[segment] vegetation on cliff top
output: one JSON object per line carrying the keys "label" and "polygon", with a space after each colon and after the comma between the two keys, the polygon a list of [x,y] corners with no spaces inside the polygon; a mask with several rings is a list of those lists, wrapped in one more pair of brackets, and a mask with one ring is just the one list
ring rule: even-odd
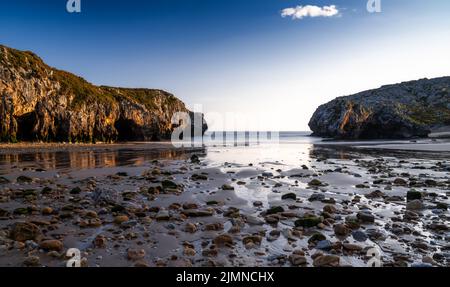
{"label": "vegetation on cliff top", "polygon": [[[4,65],[11,66],[17,68],[23,68],[28,77],[34,77],[43,78],[48,77],[60,83],[62,92],[75,95],[71,104],[74,109],[84,104],[100,103],[107,104],[111,104],[123,97],[137,102],[143,105],[148,109],[152,110],[157,108],[154,101],[155,97],[163,95],[165,98],[166,104],[171,105],[178,101],[176,97],[162,90],[150,89],[143,89],[121,88],[102,86],[96,86],[90,83],[83,78],[62,70],[55,69],[45,64],[42,59],[32,52],[28,51],[21,51],[0,45],[0,63]],[[3,52],[6,48],[7,55]]]}

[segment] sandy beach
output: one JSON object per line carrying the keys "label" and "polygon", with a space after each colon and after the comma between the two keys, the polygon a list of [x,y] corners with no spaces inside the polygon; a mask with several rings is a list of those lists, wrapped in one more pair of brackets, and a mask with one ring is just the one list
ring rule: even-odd
{"label": "sandy beach", "polygon": [[88,145],[67,146],[63,145],[9,146],[0,153],[0,266],[65,266],[67,249],[76,248],[82,252],[83,266],[367,266],[374,250],[383,266],[449,266],[449,225],[450,161],[412,150],[406,155],[380,149],[374,153],[366,149],[335,145],[311,143],[307,140],[274,145],[226,146],[209,146],[201,150],[176,150],[163,143],[159,144]]}

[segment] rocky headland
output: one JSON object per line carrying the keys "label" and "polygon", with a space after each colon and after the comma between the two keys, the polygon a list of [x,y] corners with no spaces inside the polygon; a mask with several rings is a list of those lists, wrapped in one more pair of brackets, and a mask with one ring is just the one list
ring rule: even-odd
{"label": "rocky headland", "polygon": [[386,86],[345,97],[340,97],[319,107],[311,119],[309,125],[315,136],[339,139],[406,139],[418,137],[427,137],[435,132],[442,136],[441,130],[447,130],[450,125],[450,76],[432,79],[424,79]]}
{"label": "rocky headland", "polygon": [[[53,142],[103,142],[156,140],[169,139],[172,132],[178,125],[172,123],[172,116],[178,112],[188,112],[193,119],[194,114],[186,108],[185,104],[173,95],[161,90],[145,89],[136,89],[96,86],[73,74],[50,67],[32,52],[16,50],[0,45],[0,142],[32,141]],[[203,133],[207,128],[207,124],[203,119],[202,126]]]}

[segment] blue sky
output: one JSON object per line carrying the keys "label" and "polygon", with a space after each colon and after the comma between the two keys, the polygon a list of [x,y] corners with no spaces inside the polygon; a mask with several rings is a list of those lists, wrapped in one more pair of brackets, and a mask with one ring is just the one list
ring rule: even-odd
{"label": "blue sky", "polygon": [[[381,0],[383,12],[370,14],[366,9],[367,0],[294,1],[290,0],[144,0],[111,1],[103,0],[81,0],[82,12],[78,14],[66,13],[66,0],[15,0],[0,2],[0,43],[14,48],[34,51],[52,66],[78,74],[95,84],[132,87],[161,88],[173,93],[192,107],[201,103],[213,129],[306,130],[308,121],[317,106],[336,97],[391,83],[421,78],[450,75],[450,0]],[[299,6],[312,5],[319,7],[335,5],[339,13],[330,17],[306,17],[300,20],[281,16],[281,10]]]}

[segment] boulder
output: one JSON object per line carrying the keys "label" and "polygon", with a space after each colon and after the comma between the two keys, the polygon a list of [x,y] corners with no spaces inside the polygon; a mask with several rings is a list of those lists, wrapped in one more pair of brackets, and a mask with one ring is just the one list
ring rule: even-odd
{"label": "boulder", "polygon": [[339,266],[340,260],[341,259],[337,256],[331,255],[321,255],[323,256],[319,256],[314,259],[313,264],[316,267],[335,267]]}
{"label": "boulder", "polygon": [[40,247],[43,249],[50,251],[55,251],[59,252],[63,250],[63,244],[61,241],[57,240],[45,240],[40,243]]}
{"label": "boulder", "polygon": [[12,227],[10,233],[10,237],[16,241],[23,242],[27,241],[28,240],[39,241],[41,240],[43,235],[41,231],[38,226],[32,223],[26,222],[16,222]]}

